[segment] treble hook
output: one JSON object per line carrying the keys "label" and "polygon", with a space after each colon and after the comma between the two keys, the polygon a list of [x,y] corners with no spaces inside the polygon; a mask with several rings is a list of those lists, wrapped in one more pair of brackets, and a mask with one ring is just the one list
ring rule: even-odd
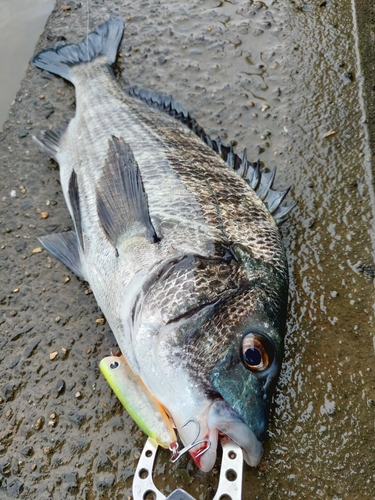
{"label": "treble hook", "polygon": [[189,424],[190,422],[194,422],[197,426],[198,430],[197,434],[193,441],[188,445],[183,448],[182,450],[178,451],[178,442],[172,444],[169,449],[172,451],[172,456],[171,460],[173,464],[184,454],[196,446],[204,443],[208,445],[196,455],[196,458],[201,456],[209,450],[211,446],[211,441],[207,438],[197,441],[200,433],[200,423],[194,418],[187,421],[182,427],[183,428]]}

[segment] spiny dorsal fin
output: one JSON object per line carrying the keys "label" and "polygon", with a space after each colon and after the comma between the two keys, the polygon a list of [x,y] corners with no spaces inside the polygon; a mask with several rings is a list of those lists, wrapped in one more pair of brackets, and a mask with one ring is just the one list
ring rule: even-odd
{"label": "spiny dorsal fin", "polygon": [[39,238],[39,240],[44,247],[50,254],[58,259],[80,278],[85,279],[81,263],[79,252],[79,245],[77,236],[74,231],[69,231],[67,232],[48,235]]}
{"label": "spiny dorsal fin", "polygon": [[144,102],[171,115],[185,124],[212,149],[232,168],[254,189],[260,198],[274,216],[275,221],[279,226],[285,221],[289,212],[294,208],[295,204],[288,207],[279,207],[289,190],[279,192],[272,189],[272,186],[276,172],[275,168],[270,172],[260,170],[260,162],[248,162],[246,155],[246,148],[241,155],[234,152],[232,145],[222,145],[220,137],[212,139],[181,104],[170,95],[159,93],[155,91],[134,86],[126,89],[129,94],[138,98]]}
{"label": "spiny dorsal fin", "polygon": [[145,230],[145,236],[152,243],[160,241],[151,222],[149,213],[147,197],[144,188],[139,168],[130,147],[123,139],[113,136],[109,141],[109,149],[108,154],[97,189],[97,210],[102,227],[112,245],[116,247],[117,241],[124,231],[129,230],[137,223],[141,223]]}
{"label": "spiny dorsal fin", "polygon": [[69,182],[68,192],[71,205],[73,213],[73,216],[76,232],[78,235],[82,250],[84,250],[83,234],[82,227],[82,221],[80,201],[79,190],[77,179],[77,175],[73,169]]}

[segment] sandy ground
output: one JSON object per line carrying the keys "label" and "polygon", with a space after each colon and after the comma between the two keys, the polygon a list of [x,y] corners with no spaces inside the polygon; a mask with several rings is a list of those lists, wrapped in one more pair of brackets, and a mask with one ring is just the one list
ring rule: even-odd
{"label": "sandy ground", "polygon": [[[141,2],[91,0],[88,20],[86,3],[67,2],[70,10],[61,9],[66,3],[59,0],[35,51],[61,41],[78,42],[88,30],[111,16],[123,16],[127,23],[118,64],[121,81],[173,94],[212,136],[235,141],[240,152],[246,146],[249,158],[260,159],[266,167],[278,166],[277,187],[294,186],[288,200],[298,200],[298,206],[282,231],[289,262],[291,282],[286,356],[275,398],[275,406],[263,460],[256,469],[245,468],[243,499],[373,499],[375,495],[374,418],[375,414],[373,256],[373,200],[370,143],[373,128],[365,128],[364,108],[374,111],[368,98],[372,88],[359,69],[352,6],[350,0],[267,2],[210,0]],[[40,153],[31,138],[45,128],[56,127],[74,114],[74,88],[58,78],[29,67],[0,138],[0,280],[0,348],[1,370],[0,393],[0,497],[27,499],[122,499],[131,496],[131,481],[144,440],[99,373],[99,360],[115,347],[115,341],[87,285],[39,248],[38,236],[71,228],[72,223],[62,196],[57,165]],[[168,453],[160,453],[156,476],[159,487],[169,493],[179,484],[199,499],[211,499],[216,488],[218,467],[209,475],[199,472],[187,457],[172,466]],[[362,15],[359,26],[366,26],[367,17]]]}

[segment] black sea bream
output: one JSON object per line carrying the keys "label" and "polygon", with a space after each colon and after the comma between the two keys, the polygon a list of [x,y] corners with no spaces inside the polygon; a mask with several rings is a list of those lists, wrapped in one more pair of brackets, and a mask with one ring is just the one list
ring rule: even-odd
{"label": "black sea bream", "polygon": [[[88,282],[116,338],[137,388],[131,395],[134,414],[145,407],[136,394],[157,402],[160,413],[166,412],[173,421],[181,439],[187,445],[194,440],[199,429],[199,442],[190,452],[199,467],[206,472],[214,466],[219,435],[225,434],[240,445],[249,464],[254,466],[260,461],[272,394],[281,365],[288,285],[286,261],[277,224],[283,220],[289,209],[279,207],[286,193],[271,190],[274,173],[260,174],[259,165],[247,162],[245,154],[239,156],[216,140],[211,140],[182,107],[170,97],[135,88],[122,90],[111,69],[123,32],[122,19],[109,19],[77,45],[56,46],[36,54],[32,62],[38,67],[60,75],[74,84],[76,92],[76,114],[64,130],[44,132],[43,140],[36,140],[42,149],[59,163],[63,192],[74,223],[74,231],[41,237],[43,245],[80,277]],[[153,427],[152,418],[145,426]]]}

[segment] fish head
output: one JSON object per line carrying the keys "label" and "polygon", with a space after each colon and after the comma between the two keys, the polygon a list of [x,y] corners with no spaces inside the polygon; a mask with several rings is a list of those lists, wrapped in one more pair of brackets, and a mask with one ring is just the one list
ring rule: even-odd
{"label": "fish head", "polygon": [[245,460],[252,466],[258,465],[263,453],[262,443],[267,426],[272,395],[280,369],[283,352],[283,326],[285,319],[286,297],[285,288],[271,291],[263,283],[249,285],[223,299],[203,307],[197,312],[174,324],[170,324],[161,329],[153,349],[165,381],[170,381],[157,396],[172,418],[184,444],[191,447],[190,453],[198,467],[204,471],[210,470],[216,461],[217,445],[220,436],[225,435],[237,443],[243,450]]}

